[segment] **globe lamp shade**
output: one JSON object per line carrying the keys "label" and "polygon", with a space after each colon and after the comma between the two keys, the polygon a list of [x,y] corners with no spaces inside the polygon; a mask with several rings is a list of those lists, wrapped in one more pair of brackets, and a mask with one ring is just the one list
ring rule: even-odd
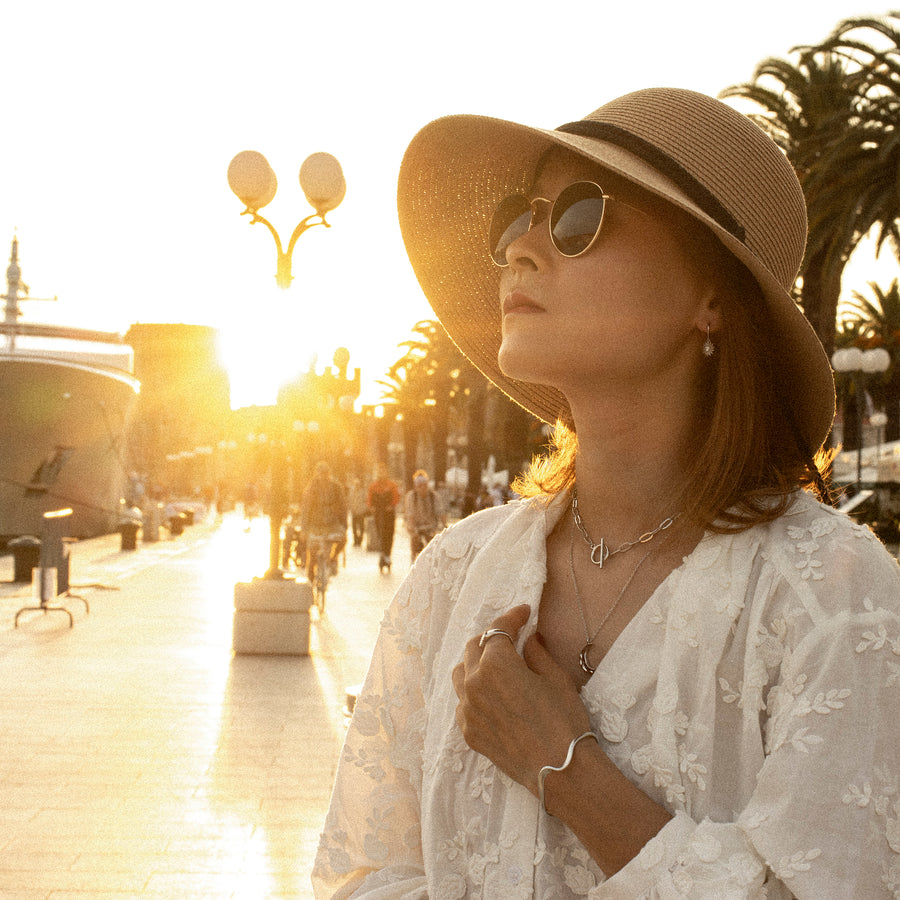
{"label": "globe lamp shade", "polygon": [[862,365],[864,371],[869,374],[877,374],[887,371],[890,365],[890,355],[886,349],[882,348],[875,348],[864,351]]}
{"label": "globe lamp shade", "polygon": [[229,164],[227,176],[229,185],[232,191],[248,209],[254,212],[264,207],[274,198],[277,188],[277,178],[264,155],[255,151],[242,151],[235,156]]}
{"label": "globe lamp shade", "polygon": [[345,195],[346,185],[339,161],[331,154],[320,152],[311,154],[302,164],[299,173],[300,184],[308,202],[316,211],[321,216],[334,209],[341,203]]}

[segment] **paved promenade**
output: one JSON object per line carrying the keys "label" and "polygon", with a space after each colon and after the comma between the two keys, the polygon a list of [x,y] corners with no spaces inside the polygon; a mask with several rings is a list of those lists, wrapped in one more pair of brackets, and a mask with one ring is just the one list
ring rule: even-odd
{"label": "paved promenade", "polygon": [[89,600],[89,615],[80,600],[70,598],[74,628],[63,613],[24,613],[14,630],[15,611],[32,602],[30,585],[13,585],[13,558],[0,559],[0,898],[310,898],[309,873],[345,727],[345,689],[362,681],[383,610],[409,566],[406,544],[398,528],[393,574],[379,575],[376,556],[348,546],[347,563],[333,583],[323,619],[312,613],[309,657],[234,656],[231,651],[233,586],[268,568],[268,520],[258,518],[248,532],[238,514],[189,526],[183,535],[122,552],[118,534],[73,544],[70,577],[72,589]]}

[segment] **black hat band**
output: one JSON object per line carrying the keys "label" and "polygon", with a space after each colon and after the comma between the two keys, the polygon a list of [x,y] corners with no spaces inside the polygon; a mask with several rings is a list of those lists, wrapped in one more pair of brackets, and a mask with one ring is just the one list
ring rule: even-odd
{"label": "black hat band", "polygon": [[704,212],[739,241],[745,244],[745,230],[714,194],[710,191],[679,163],[653,144],[616,125],[592,120],[583,120],[561,126],[555,130],[565,133],[604,140],[625,149],[649,164],[675,184]]}

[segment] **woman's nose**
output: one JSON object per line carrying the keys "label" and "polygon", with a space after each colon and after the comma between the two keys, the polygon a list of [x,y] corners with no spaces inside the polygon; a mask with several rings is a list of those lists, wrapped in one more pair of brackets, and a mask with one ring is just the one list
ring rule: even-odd
{"label": "woman's nose", "polygon": [[510,242],[506,250],[506,259],[510,267],[528,267],[537,269],[553,249],[546,218],[536,214],[532,219],[528,230]]}

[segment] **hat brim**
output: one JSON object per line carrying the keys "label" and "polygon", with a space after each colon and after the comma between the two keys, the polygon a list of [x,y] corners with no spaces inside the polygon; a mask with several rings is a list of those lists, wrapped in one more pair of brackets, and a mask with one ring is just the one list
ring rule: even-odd
{"label": "hat brim", "polygon": [[553,387],[509,378],[499,369],[498,356],[501,340],[499,270],[491,261],[487,245],[490,218],[499,201],[511,193],[527,191],[541,155],[553,147],[564,147],[600,165],[679,208],[704,224],[752,273],[762,289],[772,321],[772,355],[781,369],[782,387],[792,402],[795,418],[810,452],[817,450],[827,438],[834,418],[835,398],[832,368],[816,334],[788,291],[750,249],[697,206],[680,188],[630,150],[596,138],[530,127],[490,117],[461,115],[441,118],[424,127],[410,143],[401,166],[398,188],[398,213],[406,249],[422,289],[451,339],[481,372],[512,399],[546,423],[571,419],[566,398]]}

